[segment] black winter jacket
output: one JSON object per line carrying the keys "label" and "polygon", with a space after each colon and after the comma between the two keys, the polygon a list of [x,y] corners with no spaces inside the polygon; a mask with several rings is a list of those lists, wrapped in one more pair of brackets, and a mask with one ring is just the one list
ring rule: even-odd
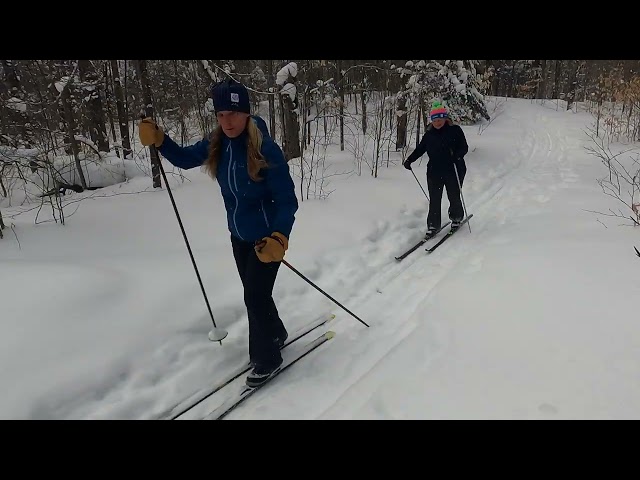
{"label": "black winter jacket", "polygon": [[447,123],[440,129],[435,129],[431,123],[427,128],[417,148],[408,157],[404,162],[411,164],[427,152],[429,159],[427,166],[427,174],[449,175],[447,174],[455,175],[453,164],[454,160],[461,168],[464,164],[464,156],[468,151],[468,145],[464,134],[460,126]]}

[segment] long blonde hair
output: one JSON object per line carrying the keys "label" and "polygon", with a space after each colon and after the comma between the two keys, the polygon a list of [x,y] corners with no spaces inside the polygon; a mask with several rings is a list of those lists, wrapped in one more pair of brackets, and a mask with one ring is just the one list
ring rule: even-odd
{"label": "long blonde hair", "polygon": [[[267,163],[261,153],[262,139],[263,141],[262,133],[257,126],[255,121],[249,117],[246,125],[247,135],[247,170],[249,175],[252,180],[258,182],[264,179],[258,175],[260,170],[267,167]],[[223,131],[219,125],[211,135],[208,157],[204,164],[205,171],[214,179],[216,178],[221,151]]]}

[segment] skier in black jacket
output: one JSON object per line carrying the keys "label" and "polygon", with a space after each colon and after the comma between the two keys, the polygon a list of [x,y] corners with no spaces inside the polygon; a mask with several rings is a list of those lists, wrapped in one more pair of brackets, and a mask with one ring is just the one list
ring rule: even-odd
{"label": "skier in black jacket", "polygon": [[443,188],[446,187],[449,204],[448,214],[451,221],[452,228],[458,228],[464,216],[460,187],[463,183],[466,172],[464,157],[468,151],[468,147],[465,136],[460,126],[453,124],[445,107],[438,102],[434,102],[430,115],[431,122],[426,129],[425,133],[418,146],[407,158],[402,164],[406,169],[411,170],[411,164],[427,152],[429,159],[427,166],[427,182],[430,199],[429,210],[427,221],[427,234],[432,234],[441,227],[441,203]]}

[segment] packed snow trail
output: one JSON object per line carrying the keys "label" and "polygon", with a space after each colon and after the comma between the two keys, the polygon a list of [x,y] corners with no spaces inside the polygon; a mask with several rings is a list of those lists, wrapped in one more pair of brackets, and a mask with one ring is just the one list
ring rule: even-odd
{"label": "packed snow trail", "polygon": [[[640,418],[640,354],[637,300],[640,296],[637,259],[630,246],[639,245],[637,229],[624,228],[585,209],[604,211],[612,204],[594,180],[603,174],[601,163],[584,152],[589,114],[557,111],[555,103],[508,99],[481,136],[477,127],[463,127],[470,147],[463,193],[472,221],[431,255],[420,248],[398,264],[394,257],[425,234],[426,199],[396,153],[375,179],[366,175],[332,177],[334,191],[326,201],[302,201],[286,260],[372,327],[366,328],[286,268],[281,271],[273,294],[290,333],[324,312],[337,314],[329,327],[337,336],[287,370],[225,418]],[[185,183],[170,175],[173,191],[218,324],[230,332],[221,346],[208,340],[210,321],[166,192],[157,191],[99,199],[96,193],[73,194],[71,198],[89,197],[63,227],[52,223],[36,225],[26,213],[15,221],[20,247],[11,235],[2,240],[0,290],[9,294],[3,299],[0,383],[12,386],[0,400],[2,418],[155,418],[228,375],[247,361],[247,322],[240,283],[230,250],[226,219],[217,187],[202,171],[187,171]],[[346,171],[354,164],[352,153],[328,149],[327,162],[335,172]],[[150,188],[144,176],[106,189],[101,194],[132,193]],[[225,387],[188,418],[200,418],[233,393]],[[413,164],[415,173],[423,183],[426,158]]]}
{"label": "packed snow trail", "polygon": [[[420,250],[397,265],[390,255],[377,274],[362,282],[347,302],[375,327],[370,332],[340,324],[335,342],[310,365],[302,366],[249,405],[229,418],[562,418],[640,416],[639,408],[599,389],[609,387],[593,379],[606,365],[607,356],[621,356],[622,368],[617,388],[630,398],[640,399],[640,388],[633,380],[639,369],[617,352],[636,327],[627,316],[612,315],[612,308],[632,301],[621,293],[609,292],[620,301],[593,306],[594,298],[582,294],[580,286],[594,276],[587,240],[579,229],[603,235],[602,229],[578,208],[578,168],[589,163],[578,141],[579,127],[567,128],[571,113],[545,112],[544,107],[518,102],[500,120],[511,123],[516,144],[502,143],[499,160],[489,166],[475,164],[471,154],[467,161],[469,172],[463,188],[472,222],[472,233],[462,230],[431,256]],[[361,254],[360,263],[392,249],[386,241],[376,246],[379,235]],[[403,272],[386,284],[385,279],[397,269]],[[601,345],[602,337],[613,339],[612,345]],[[599,266],[607,277],[606,259]],[[608,411],[610,400],[620,404]],[[591,186],[584,189],[593,201]],[[612,283],[618,277],[609,270]]]}

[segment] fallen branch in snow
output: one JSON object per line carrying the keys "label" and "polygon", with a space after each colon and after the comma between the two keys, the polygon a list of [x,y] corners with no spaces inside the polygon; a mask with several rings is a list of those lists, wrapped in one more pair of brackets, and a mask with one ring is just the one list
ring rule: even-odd
{"label": "fallen branch in snow", "polygon": [[[66,195],[67,190],[70,190],[79,193],[83,192],[85,190],[81,185],[75,184],[70,184],[58,181],[56,181],[55,187],[37,196],[42,197],[57,195]],[[86,190],[96,190],[102,187],[87,187]]]}

